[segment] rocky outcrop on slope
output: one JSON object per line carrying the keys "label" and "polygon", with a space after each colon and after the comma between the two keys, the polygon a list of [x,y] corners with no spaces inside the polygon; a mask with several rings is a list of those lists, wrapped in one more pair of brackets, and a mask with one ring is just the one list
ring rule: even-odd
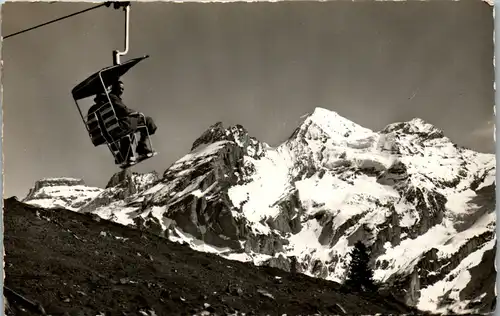
{"label": "rocky outcrop on slope", "polygon": [[402,161],[396,160],[388,169],[380,173],[380,174],[377,178],[377,182],[383,185],[395,185],[403,181],[407,180],[409,176],[408,171],[406,166]]}
{"label": "rocky outcrop on slope", "polygon": [[[441,280],[453,281],[454,276],[449,274],[457,268],[464,259],[472,253],[479,249],[494,238],[493,232],[486,232],[470,239],[460,247],[458,251],[453,254],[448,258],[439,257],[439,249],[433,248],[423,254],[413,270],[408,275],[394,275],[384,283],[384,287],[392,290],[394,296],[409,306],[417,306],[421,295],[420,290],[428,286],[435,284]],[[494,278],[490,280],[486,279],[480,282],[489,286],[495,283]],[[468,300],[472,300],[477,299],[479,291],[474,293],[469,290],[472,295]],[[437,306],[442,307],[446,307],[446,300],[442,298],[442,302]],[[478,287],[473,283],[469,283],[467,287],[472,288]],[[495,274],[495,270],[487,272]],[[443,293],[444,298],[447,293]],[[464,293],[460,295],[464,298]],[[487,297],[491,301],[492,297]]]}
{"label": "rocky outcrop on slope", "polygon": [[486,215],[491,212],[495,212],[496,200],[496,185],[494,182],[493,184],[484,186],[481,188],[475,190],[476,195],[470,200],[470,204],[475,206],[474,211],[458,215],[454,217],[453,223],[454,227],[457,232],[462,232],[466,230],[471,228],[480,218]]}
{"label": "rocky outcrop on slope", "polygon": [[[465,309],[478,311],[476,312],[483,314],[489,313],[496,308],[496,274],[495,263],[496,247],[492,247],[492,248],[484,252],[479,264],[468,270],[470,277],[475,282],[469,282],[465,288],[459,293],[459,301],[463,301],[468,302]],[[449,293],[444,294],[449,298]],[[477,293],[483,293],[478,296]]]}
{"label": "rocky outcrop on slope", "polygon": [[137,205],[141,205],[142,200],[138,201],[134,201],[135,195],[143,192],[155,184],[159,179],[158,173],[153,171],[149,173],[141,174],[133,172],[129,169],[126,169],[114,174],[109,180],[105,190],[102,191],[99,195],[95,197],[88,203],[82,206],[79,211],[84,213],[89,212],[95,212],[96,209],[109,206],[116,202],[119,202],[120,206],[128,205],[132,201]]}
{"label": "rocky outcrop on slope", "polygon": [[433,191],[423,188],[413,187],[409,187],[403,195],[406,202],[414,205],[419,219],[405,231],[411,238],[415,238],[428,232],[430,228],[442,223],[444,217],[446,212],[446,206],[447,201],[446,197],[442,194],[433,190]]}
{"label": "rocky outcrop on slope", "polygon": [[240,225],[233,217],[231,213],[232,206],[225,193],[229,186],[242,180],[242,176],[245,172],[242,163],[243,153],[240,147],[233,142],[224,141],[211,144],[207,152],[201,151],[192,154],[197,158],[184,162],[178,163],[167,170],[164,174],[164,181],[168,183],[170,189],[166,191],[161,190],[152,195],[145,208],[160,207],[164,209],[163,216],[171,220],[168,228],[172,231],[174,227],[179,227],[182,231],[191,235],[196,238],[218,246],[226,246],[239,247],[238,240],[240,233]]}

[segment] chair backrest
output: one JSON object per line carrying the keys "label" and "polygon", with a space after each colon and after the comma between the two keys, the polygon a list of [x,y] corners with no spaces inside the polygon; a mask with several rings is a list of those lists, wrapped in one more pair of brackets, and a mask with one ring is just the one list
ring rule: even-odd
{"label": "chair backrest", "polygon": [[117,140],[116,136],[121,130],[120,126],[112,105],[108,101],[98,107],[96,110],[88,114],[87,121],[86,123],[88,128],[90,137],[94,146],[98,146],[107,143],[111,143]]}

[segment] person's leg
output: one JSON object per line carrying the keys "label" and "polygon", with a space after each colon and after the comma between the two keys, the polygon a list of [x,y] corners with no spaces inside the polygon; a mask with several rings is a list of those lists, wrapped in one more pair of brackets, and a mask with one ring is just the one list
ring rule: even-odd
{"label": "person's leg", "polygon": [[146,125],[148,129],[149,135],[154,135],[157,129],[157,127],[154,121],[151,117],[147,116],[145,118],[145,125]]}
{"label": "person's leg", "polygon": [[138,143],[137,152],[140,155],[145,155],[150,154],[154,151],[150,148],[150,144],[148,134],[153,135],[156,131],[157,128],[153,120],[149,117],[145,117],[145,121],[141,120],[142,126],[144,126],[147,128],[139,128],[140,134],[140,139]]}
{"label": "person's leg", "polygon": [[122,128],[122,132],[120,142],[120,152],[124,161],[131,161],[135,160],[135,155],[133,151],[133,145],[131,137],[134,137],[134,132],[136,131],[138,123],[136,118],[129,117],[124,119],[120,120],[120,124]]}

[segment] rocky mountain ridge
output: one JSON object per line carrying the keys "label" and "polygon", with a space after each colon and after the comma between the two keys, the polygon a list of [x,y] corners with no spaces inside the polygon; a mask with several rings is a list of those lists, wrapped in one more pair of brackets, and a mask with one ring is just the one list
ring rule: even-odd
{"label": "rocky mountain ridge", "polygon": [[[371,131],[329,110],[316,108],[283,144],[274,148],[250,136],[242,126],[224,128],[221,123],[214,124],[194,142],[191,152],[167,168],[161,177],[155,173],[141,175],[127,171],[114,175],[105,189],[89,188],[90,200],[74,210],[90,213],[141,229],[147,229],[172,240],[187,243],[194,249],[216,253],[227,258],[298,271],[313,276],[342,282],[349,260],[347,254],[357,240],[362,240],[372,248],[371,258],[376,280],[395,293],[404,302],[422,309],[442,312],[451,311],[464,313],[492,311],[495,301],[494,280],[482,279],[477,273],[480,268],[494,274],[495,228],[495,156],[473,152],[453,144],[442,131],[420,119],[391,124],[378,132]],[[36,205],[39,188],[31,193],[25,201]]]}

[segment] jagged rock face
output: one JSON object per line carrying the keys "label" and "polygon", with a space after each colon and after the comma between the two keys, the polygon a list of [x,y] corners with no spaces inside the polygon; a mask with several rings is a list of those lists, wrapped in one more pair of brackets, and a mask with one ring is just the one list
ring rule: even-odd
{"label": "jagged rock face", "polygon": [[380,173],[380,174],[377,178],[377,182],[383,185],[395,185],[408,179],[408,171],[406,165],[400,161],[395,161],[388,169]]}
{"label": "jagged rock face", "polygon": [[[82,206],[78,211],[86,213],[89,212],[100,214],[107,218],[116,219],[115,208],[119,213],[123,208],[141,206],[143,200],[137,200],[136,198],[137,194],[143,192],[155,184],[160,178],[157,172],[152,172],[143,174],[133,173],[130,169],[126,169],[114,174],[108,182],[105,189],[99,195],[95,197],[88,203]],[[133,222],[134,215],[133,214],[128,218]],[[102,211],[106,212],[104,214],[100,213]]]}
{"label": "jagged rock face", "polygon": [[217,122],[217,123],[211,126],[195,141],[194,142],[191,148],[191,151],[195,150],[196,148],[202,144],[211,144],[219,141],[226,140],[226,131],[223,126],[222,122]]}
{"label": "jagged rock face", "polygon": [[102,191],[102,189],[93,187],[87,187],[82,179],[66,178],[47,178],[35,182],[34,187],[30,189],[28,194],[23,200],[23,202],[44,207],[56,208],[58,207],[72,210],[76,210],[85,204],[90,201]]}
{"label": "jagged rock face", "polygon": [[228,195],[228,189],[232,186],[250,181],[248,177],[254,172],[254,165],[244,159],[249,158],[258,159],[263,156],[266,145],[249,136],[247,131],[239,125],[225,129],[220,122],[211,127],[198,139],[193,144],[191,153],[176,162],[164,172],[161,183],[152,188],[145,204],[140,211],[143,215],[160,212],[163,232],[173,238],[183,238],[185,233],[195,238],[218,247],[228,247],[237,251],[242,251],[244,246],[239,242],[240,239],[257,240],[259,236],[252,237],[247,228],[245,218],[239,215]]}
{"label": "jagged rock face", "polygon": [[124,196],[130,196],[138,192],[142,192],[148,188],[160,179],[158,173],[154,171],[149,173],[144,174],[140,174],[133,172],[129,169],[125,169],[125,170],[115,173],[111,178],[106,186],[106,189],[111,188],[115,188],[119,187],[124,189]]}
{"label": "jagged rock face", "polygon": [[151,209],[161,209],[162,217],[170,219],[164,228],[168,230],[168,234],[179,237],[177,227],[183,232],[218,247],[230,247],[234,249],[240,249],[239,239],[243,233],[240,228],[244,219],[235,217],[232,212],[234,208],[227,195],[228,188],[237,183],[243,183],[248,172],[243,162],[244,150],[234,142],[225,140],[205,145],[198,145],[195,150],[190,153],[189,159],[181,159],[164,172],[162,183],[157,185],[161,189],[151,194],[144,208],[144,213]]}
{"label": "jagged rock face", "polygon": [[[161,178],[150,176],[143,186],[130,185],[132,177],[122,174],[114,175],[104,193],[81,209],[124,224],[152,231],[176,241],[189,243],[194,249],[219,253],[227,258],[274,266],[287,270],[342,282],[350,259],[348,253],[357,240],[361,240],[371,248],[371,264],[375,271],[375,280],[408,304],[433,311],[450,309],[459,312],[470,312],[474,306],[484,310],[491,306],[492,298],[491,283],[476,285],[470,275],[477,275],[477,267],[492,267],[482,263],[480,258],[491,258],[494,244],[495,212],[495,156],[477,153],[455,146],[439,129],[419,119],[389,125],[380,132],[375,132],[358,125],[328,110],[316,109],[281,146],[273,148],[250,137],[242,126],[224,128],[220,122],[212,126],[193,144],[192,151],[165,170]],[[486,294],[478,293],[473,289],[484,290]]]}
{"label": "jagged rock face", "polygon": [[253,137],[250,137],[247,130],[241,125],[232,126],[228,128],[224,128],[222,122],[218,122],[210,127],[192,144],[191,152],[201,145],[206,145],[222,141],[230,141],[236,143],[239,148],[243,150],[244,154],[256,158],[262,157],[263,156],[266,145]]}

